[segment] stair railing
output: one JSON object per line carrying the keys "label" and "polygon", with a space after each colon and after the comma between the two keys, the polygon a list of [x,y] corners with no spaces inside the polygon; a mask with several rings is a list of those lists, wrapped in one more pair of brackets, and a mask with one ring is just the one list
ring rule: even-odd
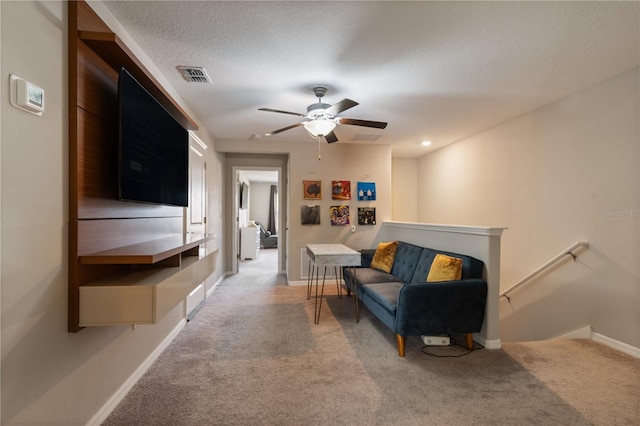
{"label": "stair railing", "polygon": [[572,256],[573,260],[576,261],[576,255],[572,252],[580,247],[587,247],[590,245],[585,241],[577,241],[566,249],[561,252],[535,270],[507,289],[500,293],[500,297],[505,297],[510,303],[511,299],[509,298],[508,294],[529,281],[568,255]]}

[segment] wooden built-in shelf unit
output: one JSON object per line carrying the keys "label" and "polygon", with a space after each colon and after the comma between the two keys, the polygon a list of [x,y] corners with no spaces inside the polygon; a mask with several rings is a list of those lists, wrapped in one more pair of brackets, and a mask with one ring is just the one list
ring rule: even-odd
{"label": "wooden built-in shelf unit", "polygon": [[[197,125],[173,99],[120,39],[84,1],[68,1],[69,109],[69,299],[68,330],[74,333],[89,325],[102,325],[154,323],[210,274],[215,266],[215,250],[207,250],[204,243],[210,238],[204,235],[184,234],[184,208],[120,201],[118,197],[117,165],[118,161],[118,73],[121,67],[126,68],[187,130],[197,130]],[[122,316],[117,310],[130,312],[128,316]]]}

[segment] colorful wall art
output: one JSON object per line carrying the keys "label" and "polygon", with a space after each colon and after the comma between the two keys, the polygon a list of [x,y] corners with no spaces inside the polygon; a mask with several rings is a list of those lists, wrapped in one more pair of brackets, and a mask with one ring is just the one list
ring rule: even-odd
{"label": "colorful wall art", "polygon": [[340,206],[330,206],[330,217],[331,225],[350,225],[349,216],[349,206],[342,205]]}
{"label": "colorful wall art", "polygon": [[332,199],[341,200],[351,200],[351,194],[350,181],[338,180],[332,180]]}
{"label": "colorful wall art", "polygon": [[303,199],[314,199],[318,200],[322,199],[321,182],[320,180],[303,180]]}
{"label": "colorful wall art", "polygon": [[376,190],[374,182],[357,182],[357,198],[359,201],[363,201],[376,200]]}
{"label": "colorful wall art", "polygon": [[376,211],[375,207],[358,207],[358,225],[376,225]]}
{"label": "colorful wall art", "polygon": [[311,206],[309,205],[301,205],[301,225],[320,225],[320,206],[316,205]]}

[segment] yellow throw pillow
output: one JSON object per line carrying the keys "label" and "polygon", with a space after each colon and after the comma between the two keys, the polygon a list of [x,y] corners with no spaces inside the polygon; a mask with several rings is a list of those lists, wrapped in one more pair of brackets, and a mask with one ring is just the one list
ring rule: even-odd
{"label": "yellow throw pillow", "polygon": [[398,245],[397,241],[392,242],[380,242],[378,245],[373,257],[370,267],[376,269],[383,271],[387,273],[390,273],[393,265]]}
{"label": "yellow throw pillow", "polygon": [[429,282],[436,282],[445,281],[460,280],[462,273],[462,259],[448,256],[441,254],[437,254],[434,259],[429,271],[426,281]]}

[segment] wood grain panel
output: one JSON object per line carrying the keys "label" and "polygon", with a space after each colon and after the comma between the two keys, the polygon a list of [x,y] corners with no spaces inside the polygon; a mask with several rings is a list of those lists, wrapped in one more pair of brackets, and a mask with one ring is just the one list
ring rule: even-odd
{"label": "wood grain panel", "polygon": [[142,243],[155,240],[182,233],[183,221],[182,217],[169,217],[167,218],[108,219],[102,220],[87,220],[78,222],[78,256]]}
{"label": "wood grain panel", "polygon": [[[77,128],[78,145],[77,150],[77,175],[78,185],[77,189],[79,201],[88,198],[111,200],[116,200],[118,195],[118,142],[117,129],[113,123],[106,122],[100,118],[86,112],[78,107],[77,114],[78,119]],[[83,217],[80,210],[79,218]]]}
{"label": "wood grain panel", "polygon": [[75,23],[74,32],[68,34],[74,34],[78,31],[112,31],[110,29],[85,1],[77,1],[69,1],[69,11],[75,10],[73,14],[77,19]]}
{"label": "wood grain panel", "polygon": [[77,78],[77,105],[87,111],[103,119],[103,120],[117,124],[118,116],[118,73],[102,59],[92,50],[82,42],[77,42],[78,55]]}
{"label": "wood grain panel", "polygon": [[79,260],[80,264],[135,264],[137,265],[156,264],[165,260],[174,259],[164,263],[173,266],[180,266],[180,258],[182,253],[197,247],[208,240],[204,236],[196,234],[177,234],[162,238],[130,245],[117,247],[107,250],[80,255]]}
{"label": "wood grain panel", "polygon": [[78,35],[80,39],[95,51],[101,58],[118,72],[122,66],[127,69],[135,78],[139,83],[143,85],[152,96],[184,127],[189,130],[197,130],[198,126],[196,122],[189,117],[179,104],[175,102],[164,88],[119,38],[116,34],[112,33],[98,32],[91,32],[81,31]]}
{"label": "wood grain panel", "polygon": [[[196,124],[165,91],[124,44],[84,1],[68,1],[69,137],[69,236],[68,331],[75,332],[82,330],[79,320],[80,304],[80,288],[90,283],[107,282],[136,273],[145,268],[156,268],[150,274],[157,274],[163,268],[180,265],[182,251],[187,250],[191,255],[195,248],[188,244],[174,246],[151,258],[156,264],[150,266],[138,265],[80,264],[80,255],[139,244],[143,247],[142,256],[147,256],[156,249],[147,247],[149,242],[171,235],[182,235],[184,208],[120,201],[118,197],[118,101],[117,84],[119,67],[124,66],[154,94],[163,105],[168,105],[181,116],[180,121],[188,124],[187,128],[197,128]],[[85,42],[79,39],[80,32],[85,32]]]}
{"label": "wood grain panel", "polygon": [[182,216],[183,207],[168,206],[113,200],[86,197],[79,201],[79,206],[80,220],[111,219],[125,219],[129,218],[133,219],[138,218],[171,217]]}

